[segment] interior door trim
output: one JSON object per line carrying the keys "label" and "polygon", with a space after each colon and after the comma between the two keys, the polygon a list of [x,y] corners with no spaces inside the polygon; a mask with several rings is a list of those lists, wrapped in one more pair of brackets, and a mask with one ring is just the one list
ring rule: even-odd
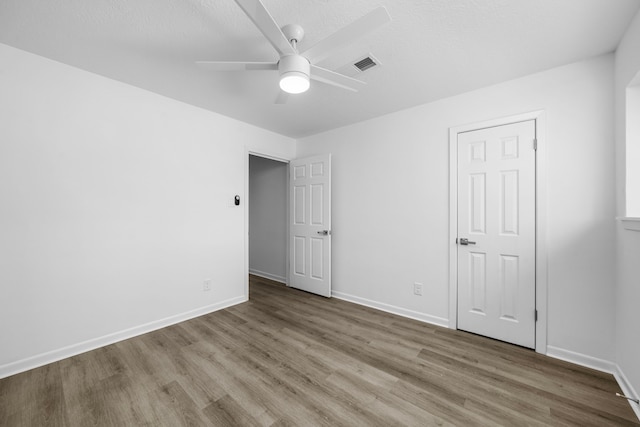
{"label": "interior door trim", "polygon": [[537,320],[535,330],[535,352],[547,354],[547,296],[548,292],[547,231],[547,176],[546,131],[546,114],[544,110],[540,110],[531,112],[449,128],[449,154],[450,162],[449,169],[450,173],[449,186],[449,328],[457,330],[457,293],[458,289],[457,264],[457,193],[458,184],[457,179],[457,146],[458,134],[471,131],[531,120],[535,120],[537,146],[536,161],[536,225],[536,260],[535,275]]}

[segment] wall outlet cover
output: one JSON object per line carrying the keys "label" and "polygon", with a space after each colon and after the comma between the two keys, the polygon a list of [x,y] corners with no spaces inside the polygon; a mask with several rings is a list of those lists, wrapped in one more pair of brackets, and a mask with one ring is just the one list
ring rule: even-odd
{"label": "wall outlet cover", "polygon": [[414,283],[414,294],[420,296],[422,295],[423,285],[420,283],[416,283],[418,282]]}

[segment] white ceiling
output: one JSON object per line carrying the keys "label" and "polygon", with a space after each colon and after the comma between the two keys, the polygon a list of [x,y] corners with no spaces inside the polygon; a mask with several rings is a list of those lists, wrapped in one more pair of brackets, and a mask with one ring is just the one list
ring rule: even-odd
{"label": "white ceiling", "polygon": [[319,64],[326,68],[337,70],[371,52],[383,65],[356,76],[369,84],[360,92],[354,93],[315,82],[307,93],[291,97],[286,105],[273,104],[278,93],[277,72],[222,73],[203,70],[193,63],[198,60],[278,61],[277,54],[233,0],[0,0],[0,42],[18,48],[210,110],[295,138],[317,133],[521,76],[613,51],[640,5],[636,0],[262,0],[278,24],[299,23],[307,33],[299,48],[303,50],[380,5],[385,6],[392,18],[392,22]]}

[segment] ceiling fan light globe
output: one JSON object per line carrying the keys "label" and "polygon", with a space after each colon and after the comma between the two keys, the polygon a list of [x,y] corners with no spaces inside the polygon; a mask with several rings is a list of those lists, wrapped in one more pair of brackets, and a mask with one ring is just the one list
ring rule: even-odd
{"label": "ceiling fan light globe", "polygon": [[305,92],[309,89],[310,85],[309,76],[301,72],[295,71],[290,71],[282,74],[280,78],[280,88],[285,92],[292,94],[297,94]]}

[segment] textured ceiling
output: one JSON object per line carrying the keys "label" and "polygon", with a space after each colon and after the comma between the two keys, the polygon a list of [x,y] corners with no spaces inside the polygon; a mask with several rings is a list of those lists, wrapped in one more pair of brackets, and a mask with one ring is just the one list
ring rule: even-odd
{"label": "textured ceiling", "polygon": [[307,93],[290,97],[286,105],[273,104],[278,92],[277,73],[265,72],[223,73],[204,70],[193,63],[198,60],[278,61],[277,54],[233,0],[0,0],[0,42],[15,47],[238,119],[292,137],[302,137],[597,55],[613,51],[640,5],[636,0],[262,0],[278,24],[297,23],[304,27],[306,35],[299,47],[303,50],[380,5],[385,5],[393,21],[320,63],[322,67],[337,70],[369,53],[373,54],[383,65],[358,75],[367,85],[362,91],[353,93],[315,82]]}

